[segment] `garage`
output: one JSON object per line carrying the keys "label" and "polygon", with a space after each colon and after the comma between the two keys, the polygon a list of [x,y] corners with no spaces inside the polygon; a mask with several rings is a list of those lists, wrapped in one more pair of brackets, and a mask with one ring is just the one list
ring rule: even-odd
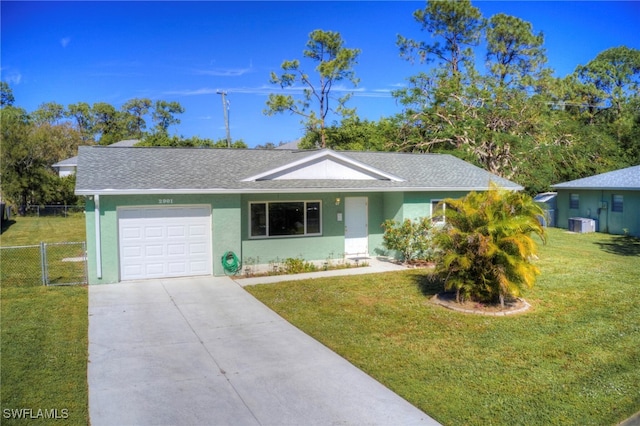
{"label": "garage", "polygon": [[118,208],[118,220],[120,279],[126,280],[203,275],[212,275],[211,206],[151,206]]}

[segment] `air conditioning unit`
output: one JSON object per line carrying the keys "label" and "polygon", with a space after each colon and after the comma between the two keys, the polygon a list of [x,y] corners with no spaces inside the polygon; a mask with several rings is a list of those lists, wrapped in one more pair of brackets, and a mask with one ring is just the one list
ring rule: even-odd
{"label": "air conditioning unit", "polygon": [[596,223],[594,219],[575,217],[577,218],[569,218],[568,227],[570,231],[578,233],[587,233],[596,231]]}

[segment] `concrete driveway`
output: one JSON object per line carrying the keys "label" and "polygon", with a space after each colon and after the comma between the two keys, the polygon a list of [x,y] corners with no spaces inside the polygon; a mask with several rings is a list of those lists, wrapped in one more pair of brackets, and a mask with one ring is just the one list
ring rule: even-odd
{"label": "concrete driveway", "polygon": [[152,280],[89,287],[89,365],[88,370],[90,419],[92,426],[109,425],[193,424],[202,425],[410,425],[415,424],[438,425],[435,421],[336,354],[285,321],[227,277],[202,277],[198,278]]}

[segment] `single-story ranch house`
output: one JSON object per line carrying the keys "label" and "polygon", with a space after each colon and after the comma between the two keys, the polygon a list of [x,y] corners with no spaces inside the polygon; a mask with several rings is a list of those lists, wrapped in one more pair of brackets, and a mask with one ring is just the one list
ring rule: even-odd
{"label": "single-story ranch house", "polygon": [[557,192],[558,227],[568,229],[570,218],[582,218],[593,219],[596,224],[596,231],[613,234],[627,234],[640,237],[640,165],[630,167],[593,176],[557,184],[552,186]]}
{"label": "single-story ranch house", "polygon": [[450,155],[376,152],[337,152],[330,150],[260,150],[181,148],[96,147],[79,148],[76,194],[86,197],[86,215],[89,282],[93,284],[152,278],[196,275],[225,274],[221,259],[225,253],[232,252],[241,260],[265,264],[300,257],[309,261],[384,254],[381,224],[387,219],[401,220],[432,216],[436,205],[443,198],[459,198],[471,191],[487,190],[491,181],[506,189],[521,190],[521,186],[492,174]]}

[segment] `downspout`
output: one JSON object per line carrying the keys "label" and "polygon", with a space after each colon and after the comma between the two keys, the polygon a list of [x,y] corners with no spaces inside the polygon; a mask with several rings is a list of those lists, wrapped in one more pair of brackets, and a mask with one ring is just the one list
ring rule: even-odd
{"label": "downspout", "polygon": [[101,247],[101,238],[100,211],[100,197],[97,193],[94,197],[94,213],[95,233],[96,255],[96,271],[97,279],[102,279],[102,270]]}
{"label": "downspout", "polygon": [[601,190],[601,201],[603,204],[606,203],[605,213],[606,217],[604,232],[605,233],[609,233],[609,209],[610,207],[608,201],[604,199],[604,190]]}

